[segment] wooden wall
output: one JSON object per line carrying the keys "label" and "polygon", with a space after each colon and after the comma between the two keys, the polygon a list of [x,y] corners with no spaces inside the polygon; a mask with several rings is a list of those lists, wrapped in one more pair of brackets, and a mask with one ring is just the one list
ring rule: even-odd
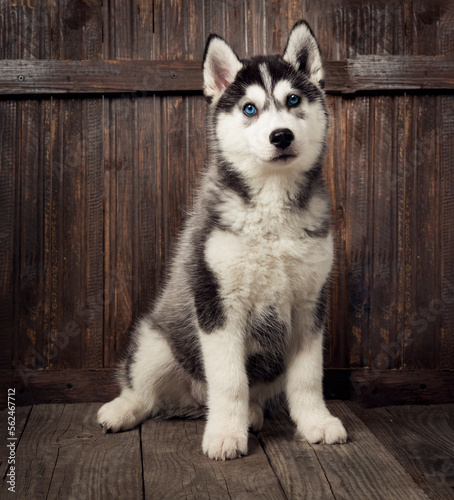
{"label": "wooden wall", "polygon": [[[191,91],[167,91],[173,88],[140,62],[201,61],[207,35],[214,31],[229,40],[240,56],[281,52],[293,23],[303,17],[312,25],[327,61],[354,61],[361,56],[384,56],[376,78],[385,82],[378,89],[345,93],[341,83],[328,82],[331,122],[325,173],[332,197],[337,250],[326,351],[326,367],[340,369],[368,368],[367,385],[389,370],[454,370],[454,74],[454,10],[450,1],[379,1],[141,0],[0,0],[0,65],[12,64],[7,84],[0,88],[1,163],[0,168],[0,366],[5,376],[14,370],[15,383],[29,390],[41,380],[68,381],[54,399],[80,385],[87,398],[98,397],[87,380],[102,378],[100,369],[114,368],[132,322],[146,309],[160,285],[172,241],[191,203],[204,163],[204,118],[206,107],[198,80]],[[33,82],[34,74],[17,72],[27,61],[37,69],[60,59],[65,61],[92,60],[95,68],[104,61],[138,61],[140,78],[131,90],[102,92],[94,83],[88,90],[68,91],[78,70],[66,74],[64,65],[50,72],[67,89],[39,91]],[[399,65],[393,86],[387,86],[388,70],[396,61],[411,70],[419,59],[401,56],[425,56],[426,71],[421,71],[414,84],[400,83]],[[428,77],[430,68],[441,59],[427,56],[443,56],[447,70]],[[185,72],[171,75],[182,86]],[[144,92],[157,84],[160,92]],[[445,83],[436,83],[440,73]]]}

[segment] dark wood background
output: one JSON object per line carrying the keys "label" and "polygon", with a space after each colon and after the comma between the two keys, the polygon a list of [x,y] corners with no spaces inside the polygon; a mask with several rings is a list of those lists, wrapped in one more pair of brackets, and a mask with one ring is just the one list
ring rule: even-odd
{"label": "dark wood background", "polygon": [[[106,399],[115,391],[111,375],[134,319],[144,312],[159,288],[174,236],[191,204],[204,165],[206,105],[201,93],[200,63],[208,33],[215,32],[226,38],[241,56],[281,52],[293,23],[302,18],[310,23],[320,43],[328,70],[327,88],[331,122],[325,166],[326,176],[333,202],[333,224],[336,236],[336,261],[326,345],[326,366],[331,369],[346,369],[357,393],[372,390],[373,395],[391,380],[417,381],[416,391],[428,394],[435,372],[441,398],[453,398],[454,337],[454,6],[450,1],[372,1],[146,0],[0,0],[0,123],[1,145],[0,186],[0,365],[4,385],[15,384],[24,394],[47,400]],[[327,380],[343,380],[341,372],[333,370]]]}

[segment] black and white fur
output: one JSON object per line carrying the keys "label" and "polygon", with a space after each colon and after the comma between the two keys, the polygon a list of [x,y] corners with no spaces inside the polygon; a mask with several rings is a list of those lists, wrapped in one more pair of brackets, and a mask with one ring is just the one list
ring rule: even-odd
{"label": "black and white fur", "polygon": [[[300,436],[310,442],[346,443],[347,435],[342,423],[327,410],[322,393],[322,347],[326,308],[326,290],[333,262],[333,240],[329,223],[330,204],[320,175],[328,120],[324,97],[322,61],[318,45],[309,26],[302,21],[294,26],[282,56],[261,56],[241,61],[224,40],[216,35],[209,36],[203,64],[204,92],[209,102],[208,166],[193,213],[183,230],[165,287],[151,312],[140,320],[134,331],[130,351],[121,369],[121,395],[98,410],[98,420],[105,431],[115,432],[133,428],[149,416],[197,413],[207,406],[207,422],[203,439],[203,453],[214,459],[230,459],[247,454],[249,427],[257,431],[263,424],[263,407],[267,400],[285,390],[291,415]],[[250,104],[256,110],[252,117],[244,113]]]}

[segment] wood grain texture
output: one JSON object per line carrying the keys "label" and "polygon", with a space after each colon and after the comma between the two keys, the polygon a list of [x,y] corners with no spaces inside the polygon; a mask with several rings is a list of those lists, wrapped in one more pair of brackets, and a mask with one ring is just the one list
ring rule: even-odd
{"label": "wood grain texture", "polygon": [[442,369],[451,368],[454,364],[454,261],[453,257],[454,253],[454,171],[452,167],[454,155],[454,100],[452,96],[443,96],[439,98],[440,108],[440,123],[439,140],[441,177],[440,181],[442,193],[441,211],[442,237],[443,252],[442,257],[442,287],[440,299],[443,308],[442,315],[442,322],[438,347],[438,367]]}
{"label": "wood grain texture", "polygon": [[[8,437],[15,437],[16,449],[19,445],[32,408],[31,406],[24,406],[22,407],[15,407],[13,415],[8,415],[8,409],[0,410],[0,433],[3,445],[0,451],[0,478],[5,478],[11,464],[7,463],[10,456],[10,449],[6,445],[8,442]],[[12,430],[13,436],[9,433],[8,417],[12,416],[14,417],[14,430]]]}
{"label": "wood grain texture", "polygon": [[[16,450],[16,477],[21,479],[16,482],[16,495],[20,498],[67,498],[84,496],[93,498],[124,497],[134,492],[141,496],[142,486],[142,476],[140,452],[140,439],[138,430],[115,436],[104,435],[100,431],[95,418],[99,405],[41,405],[33,408]],[[123,472],[112,475],[111,471],[117,468]],[[2,489],[6,488],[6,482],[2,481]]]}
{"label": "wood grain texture", "polygon": [[0,172],[0,208],[3,215],[0,219],[0,232],[1,236],[0,255],[0,277],[2,288],[0,315],[1,326],[0,331],[0,340],[3,346],[0,356],[0,365],[3,369],[11,367],[17,349],[14,332],[18,330],[19,317],[16,313],[15,304],[17,304],[19,284],[19,274],[14,272],[18,265],[18,233],[17,229],[18,215],[15,208],[18,204],[17,187],[19,183],[17,176],[16,166],[18,162],[17,157],[17,103],[13,101],[1,101],[0,106],[0,129],[2,142]]}
{"label": "wood grain texture", "polygon": [[[443,1],[363,2],[288,0],[284,2],[255,0],[166,2],[110,0],[101,4],[93,0],[78,2],[38,0],[31,2],[0,2],[0,125],[1,131],[0,306],[0,367],[23,373],[28,370],[100,369],[116,366],[134,320],[144,313],[158,291],[181,223],[191,208],[205,161],[205,104],[201,91],[201,62],[207,34],[214,31],[225,37],[241,56],[282,51],[293,22],[306,17],[317,36],[326,62],[328,101],[331,118],[324,174],[333,200],[333,222],[336,239],[336,259],[326,346],[326,366],[333,368],[368,368],[372,373],[397,369],[454,369],[454,299],[453,235],[452,114],[454,14]],[[450,392],[428,386],[433,398],[451,397]],[[415,400],[411,390],[393,393]]]}
{"label": "wood grain texture", "polygon": [[101,432],[96,420],[96,415],[99,405],[65,405],[61,417],[61,422],[65,427],[59,425],[53,435],[51,441],[58,444],[58,453],[53,470],[47,498],[59,499],[63,497],[90,498],[124,498],[129,496],[137,498],[142,497],[142,464],[140,444],[140,434],[138,429],[117,435],[106,435]]}
{"label": "wood grain texture", "polygon": [[310,499],[314,498],[332,499],[336,498],[328,480],[314,450],[309,444],[299,440],[295,434],[295,428],[288,415],[282,411],[278,417],[265,421],[263,429],[258,433],[258,437],[266,454],[269,458],[270,464],[288,498],[299,498]]}
{"label": "wood grain texture", "polygon": [[[202,90],[201,61],[179,60],[170,59],[155,61],[124,60],[120,61],[74,61],[50,60],[46,61],[6,60],[0,62],[0,94],[8,95],[108,94],[148,92],[198,93]],[[454,88],[454,59],[450,56],[374,56],[360,56],[342,61],[328,61],[324,63],[326,74],[326,92],[336,94],[351,94],[363,92],[404,91],[422,91],[448,90]],[[257,40],[254,46],[263,45],[264,41]],[[226,35],[227,40],[236,38]]]}
{"label": "wood grain texture", "polygon": [[201,448],[202,439],[205,423],[199,420],[185,420],[155,421],[149,420],[143,424],[141,430],[145,497],[152,498],[158,491],[161,498],[221,498],[260,498],[273,500],[285,498],[280,485],[255,435],[249,434],[249,455],[238,460],[219,462],[210,460],[203,455]]}
{"label": "wood grain texture", "polygon": [[393,370],[385,369],[381,370],[375,369],[353,370],[350,377],[353,399],[358,399],[368,407],[388,405],[444,403],[452,402],[454,397],[454,371],[448,370],[419,369],[415,370]]}
{"label": "wood grain texture", "polygon": [[[400,172],[396,153],[398,145],[399,129],[403,124],[398,118],[402,97],[396,96],[392,98],[374,95],[371,99],[370,133],[372,138],[369,143],[370,165],[372,172],[370,199],[371,215],[371,273],[372,291],[370,301],[368,352],[364,364],[382,369],[393,369],[401,367],[399,337],[399,328],[397,321],[400,299],[398,291],[398,281],[402,264],[402,252],[399,243],[399,221],[402,217],[402,193],[399,189]],[[373,44],[378,57],[387,57],[391,54],[402,53],[403,45],[395,30],[390,28],[402,25],[403,11],[396,4],[390,3],[383,7],[372,6]]]}
{"label": "wood grain texture", "polygon": [[[337,401],[329,404],[331,410],[345,421],[350,434],[350,441],[344,445],[308,445],[294,436],[294,426],[284,413],[268,421],[258,435],[249,435],[249,456],[234,461],[216,462],[203,456],[200,449],[204,426],[204,421],[147,421],[139,429],[117,434],[102,434],[96,423],[97,404],[60,405],[42,405],[16,409],[18,445],[16,456],[16,495],[21,498],[185,498],[189,499],[208,498],[324,498],[420,498],[447,499],[453,497],[452,487],[453,474],[451,454],[453,405],[389,408],[367,410]],[[1,462],[0,494],[6,498],[5,463]],[[0,453],[1,460],[8,456]],[[3,424],[4,412],[0,412]]]}
{"label": "wood grain texture", "polygon": [[[370,410],[366,410],[353,403],[348,403],[349,407],[373,433],[382,444],[409,473],[415,482],[426,494],[430,499],[439,500],[450,498],[454,498],[452,488],[454,484],[454,463],[452,451],[454,446],[452,429],[453,409],[451,405],[433,407],[425,406],[389,407]],[[420,453],[423,448],[425,453]]]}
{"label": "wood grain texture", "polygon": [[337,498],[363,499],[404,498],[425,499],[426,497],[403,467],[390,454],[378,439],[370,433],[365,425],[349,409],[343,402],[332,401],[328,406],[333,413],[343,421],[349,435],[349,442],[345,445],[335,445],[331,446],[319,445],[311,445]]}
{"label": "wood grain texture", "polygon": [[2,381],[0,385],[2,392],[0,396],[0,408],[5,408],[7,389],[11,387],[16,388],[17,401],[18,405],[65,403],[99,402],[106,402],[118,396],[120,391],[116,379],[115,369],[88,369],[38,370],[21,366],[15,372],[9,371],[0,371]]}

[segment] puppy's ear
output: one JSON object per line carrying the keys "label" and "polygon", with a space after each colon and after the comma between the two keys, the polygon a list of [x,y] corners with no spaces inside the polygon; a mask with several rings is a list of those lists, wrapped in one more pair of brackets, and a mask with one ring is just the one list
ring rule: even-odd
{"label": "puppy's ear", "polygon": [[205,51],[203,63],[204,93],[207,98],[212,100],[217,101],[225,90],[234,80],[238,72],[242,68],[242,64],[236,54],[231,48],[221,37],[211,34],[208,39]]}
{"label": "puppy's ear", "polygon": [[295,24],[290,33],[283,55],[284,59],[299,71],[305,73],[308,79],[323,88],[324,84],[324,72],[322,64],[322,60],[320,50],[318,44],[312,31],[308,24],[304,21],[300,21]]}

